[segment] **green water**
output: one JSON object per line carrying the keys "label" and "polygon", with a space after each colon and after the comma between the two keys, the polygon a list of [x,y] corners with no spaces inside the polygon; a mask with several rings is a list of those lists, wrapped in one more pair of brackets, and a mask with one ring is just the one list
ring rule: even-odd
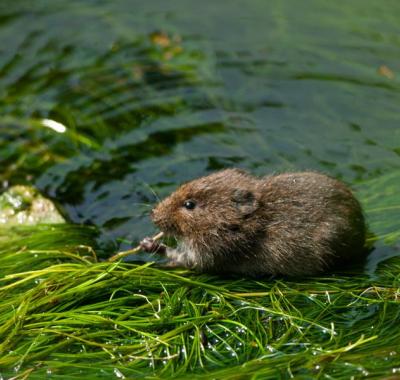
{"label": "green water", "polygon": [[[141,238],[156,232],[147,216],[152,204],[172,191],[181,182],[226,167],[242,167],[258,175],[289,170],[318,170],[342,179],[355,189],[365,209],[370,228],[378,239],[364,271],[373,277],[376,269],[388,259],[400,255],[400,113],[400,3],[394,0],[376,1],[356,0],[336,2],[275,0],[217,2],[213,1],[22,1],[1,0],[0,7],[0,177],[3,188],[16,184],[32,184],[57,201],[72,222],[97,226],[100,232],[98,244],[103,255],[135,245]],[[43,125],[46,118],[67,127],[63,134]]]}

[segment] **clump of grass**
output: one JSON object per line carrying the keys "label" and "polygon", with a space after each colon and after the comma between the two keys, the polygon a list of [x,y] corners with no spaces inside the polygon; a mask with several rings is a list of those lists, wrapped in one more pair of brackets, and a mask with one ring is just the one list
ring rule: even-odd
{"label": "clump of grass", "polygon": [[41,379],[50,374],[58,379],[186,377],[189,371],[192,378],[247,378],[314,377],[389,376],[400,372],[400,260],[395,258],[379,267],[373,279],[358,272],[356,277],[350,272],[318,278],[285,280],[225,278],[196,274],[181,270],[161,270],[149,263],[138,265],[119,262],[99,262],[90,247],[95,247],[95,231],[87,227],[60,225],[13,229],[9,232],[10,240],[0,239],[0,368],[3,377]]}

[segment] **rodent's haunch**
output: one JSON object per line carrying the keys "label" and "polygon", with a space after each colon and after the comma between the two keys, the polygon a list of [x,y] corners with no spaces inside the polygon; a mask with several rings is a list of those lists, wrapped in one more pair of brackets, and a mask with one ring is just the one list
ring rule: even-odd
{"label": "rodent's haunch", "polygon": [[360,205],[351,192],[343,183],[325,175],[312,172],[289,173],[257,178],[239,169],[227,169],[192,181],[184,184],[168,197],[157,205],[152,212],[152,220],[166,235],[175,237],[178,242],[177,249],[161,246],[147,238],[142,243],[142,247],[148,251],[156,249],[165,251],[170,266],[180,266],[213,273],[235,273],[253,276],[265,274],[297,276],[318,274],[336,265],[344,263],[361,255],[364,251],[366,229]]}

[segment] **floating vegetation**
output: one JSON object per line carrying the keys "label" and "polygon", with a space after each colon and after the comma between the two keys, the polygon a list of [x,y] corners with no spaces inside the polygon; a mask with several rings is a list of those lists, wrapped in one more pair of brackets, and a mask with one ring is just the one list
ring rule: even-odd
{"label": "floating vegetation", "polygon": [[351,273],[299,280],[269,279],[249,280],[234,278],[226,279],[176,270],[167,271],[156,268],[150,263],[139,265],[117,262],[98,262],[95,252],[95,232],[92,228],[66,225],[12,228],[9,243],[0,238],[0,368],[3,377],[39,379],[47,375],[71,379],[96,377],[131,378],[154,376],[178,377],[194,371],[194,378],[234,378],[238,376],[261,378],[322,375],[335,377],[390,376],[400,369],[400,258],[395,258],[380,266],[373,280],[362,273]]}

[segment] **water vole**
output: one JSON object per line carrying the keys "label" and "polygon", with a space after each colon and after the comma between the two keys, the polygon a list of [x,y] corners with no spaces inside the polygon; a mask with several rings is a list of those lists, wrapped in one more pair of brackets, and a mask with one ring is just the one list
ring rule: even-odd
{"label": "water vole", "polygon": [[179,241],[176,249],[163,246],[147,238],[141,244],[144,250],[165,252],[171,266],[180,266],[213,273],[236,273],[253,276],[265,274],[297,276],[317,274],[360,255],[364,250],[366,228],[360,205],[351,192],[343,183],[325,175],[313,172],[289,173],[257,178],[239,169],[227,169],[192,181],[184,184],[152,210],[152,220],[166,235],[175,237]]}

